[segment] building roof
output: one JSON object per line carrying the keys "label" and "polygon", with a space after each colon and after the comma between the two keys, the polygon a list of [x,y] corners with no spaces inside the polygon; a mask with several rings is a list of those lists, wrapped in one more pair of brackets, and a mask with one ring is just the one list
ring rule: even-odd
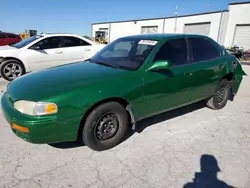
{"label": "building roof", "polygon": [[241,2],[235,2],[229,3],[229,5],[233,5],[244,4],[249,4],[250,2],[250,1],[243,1]]}
{"label": "building roof", "polygon": [[[115,23],[128,22],[143,21],[149,20],[153,20],[164,19],[175,18],[175,16],[170,16],[168,17],[161,17],[149,18],[141,19],[125,20],[116,21],[104,22],[100,22],[92,23],[92,25],[103,24]],[[195,16],[210,14],[212,14],[224,12],[228,12],[228,11],[226,8],[225,10],[221,10],[217,11],[207,12],[192,14],[188,14],[176,16],[178,18],[182,17]]]}

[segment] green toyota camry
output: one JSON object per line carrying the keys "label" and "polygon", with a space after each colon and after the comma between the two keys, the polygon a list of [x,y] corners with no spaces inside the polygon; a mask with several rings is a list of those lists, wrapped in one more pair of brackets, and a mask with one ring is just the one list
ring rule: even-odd
{"label": "green toyota camry", "polygon": [[94,150],[104,150],[114,147],[122,141],[128,128],[135,128],[137,122],[141,119],[203,100],[210,109],[220,109],[224,107],[231,96],[236,94],[245,73],[239,61],[220,46],[217,42],[206,36],[177,34],[147,34],[122,37],[109,44],[91,58],[83,62],[77,62],[23,75],[9,84],[1,99],[2,112],[15,135],[31,143],[51,143],[73,141],[80,137],[87,146]]}

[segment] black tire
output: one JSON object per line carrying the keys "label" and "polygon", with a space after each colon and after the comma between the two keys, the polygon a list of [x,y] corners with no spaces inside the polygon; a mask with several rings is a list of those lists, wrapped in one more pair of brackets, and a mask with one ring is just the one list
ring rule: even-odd
{"label": "black tire", "polygon": [[[128,114],[124,107],[120,104],[116,102],[108,102],[96,107],[88,116],[85,122],[83,130],[82,138],[85,145],[94,150],[99,151],[106,150],[112,148],[120,143],[123,139],[127,130],[128,124]],[[106,122],[110,119],[113,123],[114,128],[110,128],[113,127]],[[103,132],[106,130],[105,125],[110,127],[106,129],[112,129],[107,132]],[[105,138],[109,134],[110,134],[114,136]]]}
{"label": "black tire", "polygon": [[217,110],[221,109],[225,107],[228,101],[230,94],[230,83],[227,79],[223,79],[219,84],[216,89],[214,94],[211,98],[207,100],[207,107],[211,108],[212,109]]}
{"label": "black tire", "polygon": [[[25,68],[23,64],[19,61],[14,59],[11,59],[9,60],[4,61],[1,63],[0,70],[1,75],[5,80],[10,81],[11,81],[17,78],[18,77],[23,76],[21,75],[25,74]],[[11,68],[13,66],[11,65],[15,65],[16,67],[16,69],[15,72],[13,68],[13,73]],[[10,75],[8,74],[9,72],[10,74]],[[11,70],[9,70],[10,68]]]}

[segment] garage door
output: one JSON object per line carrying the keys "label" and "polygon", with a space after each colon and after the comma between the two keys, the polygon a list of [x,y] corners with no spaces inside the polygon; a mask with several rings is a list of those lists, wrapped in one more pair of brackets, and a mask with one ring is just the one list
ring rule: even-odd
{"label": "garage door", "polygon": [[233,40],[233,45],[238,45],[239,47],[243,47],[245,49],[250,49],[250,25],[236,25],[235,31],[234,42]]}
{"label": "garage door", "polygon": [[105,31],[107,36],[108,36],[108,30],[110,29],[106,28],[99,28],[100,31]]}
{"label": "garage door", "polygon": [[141,34],[145,34],[158,33],[158,26],[142,26],[141,30]]}
{"label": "garage door", "polygon": [[210,31],[210,27],[211,23],[209,22],[205,22],[207,23],[197,23],[189,24],[185,24],[184,29],[184,33],[189,34],[197,34],[202,35],[209,36]]}

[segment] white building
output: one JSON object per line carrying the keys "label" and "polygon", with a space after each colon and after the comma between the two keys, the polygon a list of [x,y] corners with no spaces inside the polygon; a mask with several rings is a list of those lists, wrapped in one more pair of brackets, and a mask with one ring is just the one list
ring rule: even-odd
{"label": "white building", "polygon": [[110,42],[120,37],[137,34],[150,33],[189,33],[206,35],[212,38],[219,43],[225,46],[231,46],[236,44],[245,48],[246,49],[250,49],[250,1],[246,2],[230,3],[228,9],[220,11],[189,15],[185,15],[174,17],[156,18],[150,19],[132,20],[111,22],[97,23],[92,24],[92,37],[94,37],[96,31],[103,30],[107,33],[109,41]]}

